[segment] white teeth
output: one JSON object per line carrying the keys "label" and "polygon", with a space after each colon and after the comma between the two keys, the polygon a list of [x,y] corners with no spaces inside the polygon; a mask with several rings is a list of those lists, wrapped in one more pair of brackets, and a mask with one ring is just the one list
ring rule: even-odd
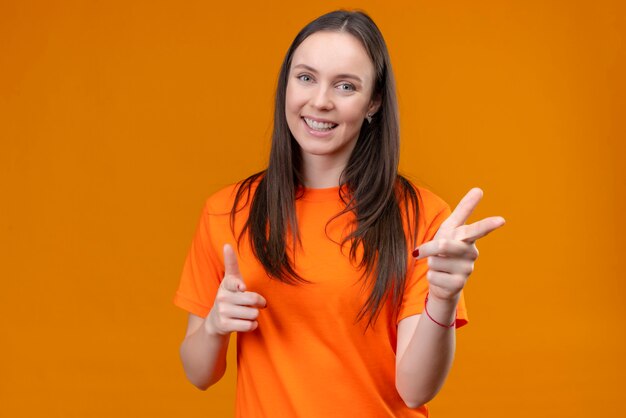
{"label": "white teeth", "polygon": [[325,131],[329,130],[335,127],[336,125],[337,124],[322,122],[318,122],[311,119],[305,118],[304,119],[308,126],[316,130]]}

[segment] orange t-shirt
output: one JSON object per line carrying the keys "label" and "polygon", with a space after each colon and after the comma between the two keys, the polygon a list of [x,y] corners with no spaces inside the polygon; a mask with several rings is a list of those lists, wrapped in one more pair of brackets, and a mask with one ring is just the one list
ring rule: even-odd
{"label": "orange t-shirt", "polygon": [[[176,305],[200,317],[206,317],[213,305],[216,292],[224,274],[223,245],[229,242],[236,250],[240,269],[248,291],[257,292],[267,299],[267,308],[259,311],[257,330],[237,334],[237,365],[236,416],[248,418],[261,417],[357,417],[362,418],[401,417],[428,417],[427,405],[412,410],[404,404],[395,387],[395,357],[398,321],[406,317],[421,313],[428,288],[426,258],[416,262],[408,255],[410,261],[404,296],[396,316],[392,313],[391,298],[387,299],[374,326],[365,331],[366,318],[355,324],[357,315],[369,294],[359,271],[348,259],[350,243],[346,244],[342,253],[338,244],[353,214],[342,215],[327,226],[328,220],[343,208],[338,188],[322,189],[305,189],[305,195],[296,201],[296,212],[303,246],[296,251],[294,264],[297,272],[312,283],[291,285],[269,278],[260,264],[253,256],[248,241],[244,239],[237,251],[236,239],[230,228],[229,215],[236,189],[234,185],[217,192],[207,200],[190,250],[185,263],[179,287],[174,299]],[[418,245],[431,239],[450,212],[449,206],[435,194],[417,186],[419,204]],[[457,328],[468,321],[462,296],[457,309]],[[236,214],[235,235],[241,230],[248,213],[247,207]]]}

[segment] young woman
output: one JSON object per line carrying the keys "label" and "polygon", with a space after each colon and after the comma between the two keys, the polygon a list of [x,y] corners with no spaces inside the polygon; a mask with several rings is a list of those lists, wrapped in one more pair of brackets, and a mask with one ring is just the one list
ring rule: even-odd
{"label": "young woman", "polygon": [[238,374],[236,412],[237,417],[427,417],[426,403],[439,391],[450,368],[455,350],[455,328],[468,322],[462,292],[478,253],[474,241],[504,224],[502,217],[488,218],[470,225],[463,225],[482,196],[481,189],[472,189],[451,214],[449,206],[432,192],[415,186],[398,174],[399,133],[395,86],[385,41],[373,21],[362,12],[335,11],[318,18],[303,28],[289,48],[281,68],[276,96],[272,148],[267,169],[210,196],[203,211],[174,302],[189,313],[188,329],[180,350],[187,378],[203,391],[223,377],[230,333],[237,332],[237,360]]}

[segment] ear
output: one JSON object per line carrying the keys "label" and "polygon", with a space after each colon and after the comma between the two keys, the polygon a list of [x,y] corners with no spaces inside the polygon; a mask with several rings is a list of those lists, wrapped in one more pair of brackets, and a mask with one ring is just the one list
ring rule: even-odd
{"label": "ear", "polygon": [[381,105],[382,101],[382,100],[379,94],[376,97],[372,99],[368,108],[367,113],[372,115],[376,113],[379,109]]}

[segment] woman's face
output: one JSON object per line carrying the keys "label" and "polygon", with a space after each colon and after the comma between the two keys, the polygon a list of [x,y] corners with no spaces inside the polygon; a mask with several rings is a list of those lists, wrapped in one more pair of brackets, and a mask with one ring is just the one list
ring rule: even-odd
{"label": "woman's face", "polygon": [[353,36],[342,32],[320,31],[309,36],[302,42],[293,54],[286,91],[286,102],[285,109],[287,122],[291,132],[300,146],[305,163],[315,156],[327,158],[336,163],[345,165],[356,143],[362,125],[368,112],[374,113],[378,106],[372,100],[375,73],[373,64],[360,41]]}

